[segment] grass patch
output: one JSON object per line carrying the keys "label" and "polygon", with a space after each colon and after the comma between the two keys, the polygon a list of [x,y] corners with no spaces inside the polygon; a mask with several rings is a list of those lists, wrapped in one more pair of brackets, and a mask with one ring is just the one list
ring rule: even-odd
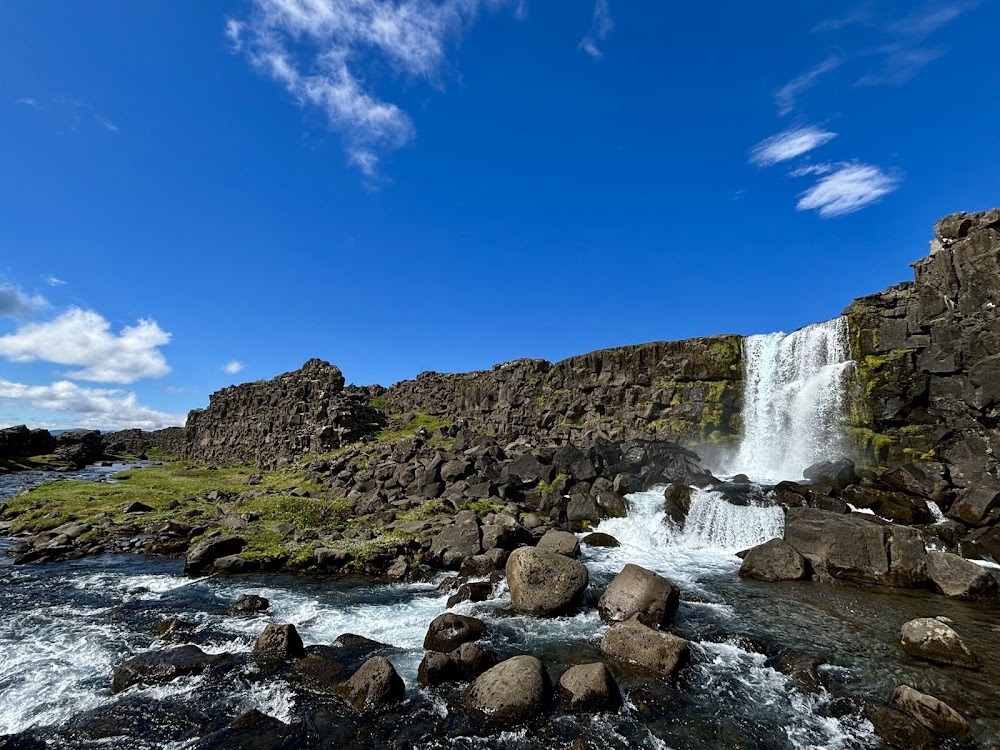
{"label": "grass patch", "polygon": [[554,493],[557,487],[566,483],[570,479],[569,475],[560,473],[561,474],[556,475],[551,482],[546,482],[545,480],[541,480],[537,485],[537,489],[544,498]]}
{"label": "grass patch", "polygon": [[450,515],[456,513],[451,505],[444,500],[440,499],[434,499],[425,502],[414,508],[396,517],[398,521],[404,523],[414,522],[441,515]]}
{"label": "grass patch", "polygon": [[504,505],[494,501],[483,499],[482,500],[466,501],[462,507],[465,510],[473,510],[481,519],[490,513],[499,514],[504,510]]}

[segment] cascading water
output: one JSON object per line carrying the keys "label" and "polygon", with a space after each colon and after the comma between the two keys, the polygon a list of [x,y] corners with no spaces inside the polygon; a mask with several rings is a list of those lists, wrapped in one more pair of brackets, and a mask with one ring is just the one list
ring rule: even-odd
{"label": "cascading water", "polygon": [[747,337],[744,341],[744,401],[743,408],[744,436],[730,473],[747,475],[757,481],[768,482],[801,478],[804,469],[816,462],[841,458],[844,452],[840,426],[844,410],[845,373],[851,365],[846,317],[808,326],[788,335],[780,333]]}

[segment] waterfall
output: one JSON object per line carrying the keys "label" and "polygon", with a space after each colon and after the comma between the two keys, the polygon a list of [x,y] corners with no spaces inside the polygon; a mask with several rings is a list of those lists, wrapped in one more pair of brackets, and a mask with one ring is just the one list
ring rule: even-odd
{"label": "waterfall", "polygon": [[730,473],[743,473],[758,481],[776,481],[801,478],[803,470],[815,462],[843,458],[844,448],[840,427],[844,409],[845,371],[851,364],[846,317],[808,326],[788,335],[780,333],[747,337],[744,341],[744,396],[743,410],[744,436]]}
{"label": "waterfall", "polygon": [[710,547],[728,552],[736,552],[748,549],[783,535],[784,527],[784,512],[781,507],[765,504],[762,493],[748,505],[740,506],[728,503],[722,493],[697,489],[692,492],[690,509],[684,524],[680,540],[689,545]]}

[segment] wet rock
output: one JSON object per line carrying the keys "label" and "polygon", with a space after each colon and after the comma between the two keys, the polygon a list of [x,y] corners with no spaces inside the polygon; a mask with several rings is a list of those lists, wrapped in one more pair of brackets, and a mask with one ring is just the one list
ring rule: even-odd
{"label": "wet rock", "polygon": [[301,728],[288,724],[254,709],[236,718],[231,724],[219,731],[202,738],[193,746],[193,750],[292,750],[301,746]]}
{"label": "wet rock", "polygon": [[967,489],[960,494],[948,510],[947,515],[952,518],[973,526],[981,525],[991,520],[996,520],[997,511],[1000,507],[1000,491],[989,488],[975,487]]}
{"label": "wet rock", "polygon": [[916,586],[927,581],[927,562],[923,538],[919,531],[909,527],[880,523],[874,519],[857,514],[846,515],[810,508],[789,508],[786,517],[784,540],[805,557],[820,578],[837,578],[856,582],[873,583],[894,586]]}
{"label": "wet rock", "polygon": [[818,669],[825,661],[811,654],[791,648],[785,648],[773,657],[768,659],[767,665],[790,677],[797,687],[805,692],[816,692],[822,687]]}
{"label": "wet rock", "polygon": [[418,668],[417,678],[420,685],[426,687],[446,683],[456,679],[454,666],[448,654],[438,651],[428,651],[424,655]]}
{"label": "wet rock", "polygon": [[203,539],[189,550],[185,558],[184,574],[189,575],[201,575],[207,572],[215,561],[222,557],[240,554],[245,544],[244,540],[235,536],[217,536]]}
{"label": "wet rock", "polygon": [[456,649],[462,644],[478,640],[486,632],[486,626],[484,622],[476,618],[449,613],[437,616],[431,623],[423,643],[425,649],[439,652],[448,653]]}
{"label": "wet rock", "polygon": [[854,462],[847,458],[843,458],[837,461],[826,461],[815,464],[803,470],[803,477],[813,482],[826,483],[831,485],[838,489],[842,489],[847,486],[856,482],[858,478]]}
{"label": "wet rock", "polygon": [[231,654],[207,654],[197,647],[191,644],[161,651],[148,652],[131,658],[122,663],[115,672],[112,683],[111,693],[118,693],[133,685],[140,684],[160,684],[170,682],[178,677],[201,674],[215,667],[231,661]]}
{"label": "wet rock", "polygon": [[566,518],[574,529],[582,530],[598,523],[601,518],[601,512],[595,499],[589,495],[576,492],[574,487],[574,492],[566,508]]}
{"label": "wet rock", "polygon": [[518,612],[538,616],[554,616],[573,610],[581,601],[589,580],[587,568],[581,563],[564,556],[527,547],[516,550],[511,554],[506,566],[506,573],[513,609]]}
{"label": "wet rock", "polygon": [[173,617],[162,620],[155,629],[156,634],[162,638],[166,638],[178,634],[193,631],[197,626],[196,624]]}
{"label": "wet rock", "polygon": [[304,657],[305,653],[302,641],[293,624],[272,624],[267,625],[262,633],[258,638],[253,648],[253,653],[257,655],[287,659],[300,659]]}
{"label": "wet rock", "polygon": [[503,566],[498,565],[498,558],[488,554],[480,554],[468,557],[463,560],[459,569],[459,576],[464,578],[473,577],[484,577]]}
{"label": "wet rock", "polygon": [[945,618],[918,618],[903,624],[901,631],[901,645],[906,652],[914,657],[939,664],[950,665],[971,669],[977,669],[979,665],[978,660],[967,647],[957,632],[951,628]]}
{"label": "wet rock", "polygon": [[497,660],[494,654],[485,651],[475,643],[464,643],[458,648],[447,654],[436,651],[428,651],[424,656],[418,669],[418,683],[427,686],[460,680],[465,681],[472,680],[497,664]]}
{"label": "wet rock", "polygon": [[251,616],[266,611],[269,607],[269,600],[254,594],[241,594],[229,609],[228,614],[236,616]]}
{"label": "wet rock", "polygon": [[600,532],[593,532],[583,537],[581,541],[583,544],[594,547],[600,547],[611,548],[620,547],[619,541],[614,537],[608,534]]}
{"label": "wet rock", "polygon": [[405,693],[405,685],[391,663],[384,657],[376,656],[367,661],[345,682],[337,689],[338,695],[358,711],[367,710],[388,705],[403,700]]}
{"label": "wet rock", "polygon": [[930,732],[911,716],[895,708],[875,703],[867,703],[864,708],[864,716],[872,723],[875,733],[885,746],[894,750],[930,750],[934,743],[934,739]]}
{"label": "wet rock", "polygon": [[685,640],[671,634],[653,629],[644,625],[636,619],[611,625],[601,642],[601,652],[608,658],[636,665],[668,678],[672,676],[690,661],[690,648]]}
{"label": "wet rock", "polygon": [[333,695],[340,685],[344,669],[336,662],[319,654],[309,654],[295,663],[292,669],[292,675],[308,689],[318,693]]}
{"label": "wet rock", "polygon": [[902,711],[910,715],[933,734],[965,741],[971,740],[969,724],[961,715],[950,706],[932,696],[920,692],[906,685],[902,685],[896,688],[891,702]]}
{"label": "wet rock", "polygon": [[690,508],[691,502],[691,487],[683,483],[671,483],[664,491],[664,509],[666,516],[678,526],[683,526]]}
{"label": "wet rock", "polygon": [[551,683],[545,668],[537,658],[526,654],[508,659],[493,667],[477,678],[464,693],[463,702],[466,706],[483,714],[491,721],[502,724],[516,723],[542,714],[551,696]]}
{"label": "wet rock", "polygon": [[605,490],[596,493],[596,497],[597,505],[602,515],[611,518],[622,518],[627,516],[627,507],[624,498],[619,493]]}
{"label": "wet rock", "polygon": [[944,594],[950,597],[969,600],[996,600],[1000,591],[997,580],[988,570],[957,555],[945,552],[930,552],[928,556],[928,575],[933,584]]}
{"label": "wet rock", "polygon": [[457,592],[449,598],[446,606],[450,609],[456,605],[464,601],[479,602],[486,601],[491,596],[493,587],[491,583],[485,582],[479,583],[469,583],[461,585]]}
{"label": "wet rock", "polygon": [[592,712],[615,711],[623,704],[619,688],[612,675],[603,662],[573,666],[562,675],[559,682],[559,690],[563,709],[574,712]]}
{"label": "wet rock", "polygon": [[808,564],[803,556],[793,547],[782,539],[773,539],[746,552],[739,573],[741,577],[765,581],[791,581],[805,579],[809,574]]}
{"label": "wet rock", "polygon": [[539,541],[535,549],[543,551],[550,552],[572,558],[578,558],[580,553],[579,542],[575,534],[569,532],[553,529],[549,529]]}
{"label": "wet rock", "polygon": [[649,570],[629,563],[615,578],[601,597],[598,603],[598,610],[602,619],[608,622],[621,622],[635,617],[643,624],[656,629],[669,625],[679,605],[680,590],[672,581]]}

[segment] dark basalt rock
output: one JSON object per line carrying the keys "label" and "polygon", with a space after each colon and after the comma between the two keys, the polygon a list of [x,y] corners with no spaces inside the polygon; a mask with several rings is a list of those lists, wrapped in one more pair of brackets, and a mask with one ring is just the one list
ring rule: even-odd
{"label": "dark basalt rock", "polygon": [[587,568],[580,562],[554,553],[541,551],[528,547],[514,551],[507,562],[506,573],[511,596],[512,607],[516,611],[537,616],[554,616],[571,611],[580,603],[589,580]]}
{"label": "dark basalt rock", "polygon": [[611,626],[602,639],[601,644],[601,653],[611,659],[635,665],[667,678],[671,677],[690,661],[690,651],[687,641],[671,634],[653,629],[641,623],[635,618]]}
{"label": "dark basalt rock", "polygon": [[229,654],[207,654],[192,644],[169,649],[144,653],[126,660],[115,672],[111,688],[111,693],[118,693],[133,685],[140,684],[159,684],[169,682],[178,677],[200,674],[213,668],[231,663],[233,657]]}
{"label": "dark basalt rock", "polygon": [[237,717],[230,725],[219,731],[202,738],[193,746],[195,750],[292,750],[301,747],[302,737],[301,727],[287,724],[254,709]]}
{"label": "dark basalt rock", "polygon": [[602,662],[597,663],[573,666],[562,675],[559,682],[559,691],[562,704],[566,710],[574,712],[594,712],[615,711],[623,704],[619,688],[610,672]]}
{"label": "dark basalt rock", "polygon": [[615,578],[601,597],[598,603],[598,610],[602,619],[608,622],[620,622],[636,617],[642,624],[655,628],[665,627],[670,623],[679,606],[680,592],[678,588],[672,581],[649,570],[629,563]]}
{"label": "dark basalt rock", "polygon": [[249,616],[266,611],[269,607],[269,600],[254,594],[241,594],[229,609],[227,614],[238,616]]}
{"label": "dark basalt rock", "polygon": [[405,694],[405,685],[391,663],[383,657],[377,655],[367,661],[346,681],[337,690],[338,695],[356,710],[361,711],[383,707],[402,700]]}
{"label": "dark basalt rock", "polygon": [[741,577],[767,581],[788,581],[799,580],[809,577],[809,568],[806,559],[793,547],[782,539],[773,539],[746,552],[739,573]]}
{"label": "dark basalt rock", "polygon": [[226,556],[239,554],[245,545],[245,541],[239,537],[233,536],[216,536],[203,539],[189,550],[185,558],[184,574],[189,575],[201,575],[209,571],[213,563],[218,559]]}
{"label": "dark basalt rock", "polygon": [[511,724],[526,720],[543,713],[551,697],[551,681],[542,663],[534,656],[522,655],[505,660],[478,677],[465,692],[462,700],[466,706],[484,715],[492,722],[500,724]]}
{"label": "dark basalt rock", "polygon": [[255,643],[253,650],[254,654],[266,657],[272,657],[282,659],[300,659],[306,656],[302,641],[293,624],[268,624]]}
{"label": "dark basalt rock", "polygon": [[435,618],[431,623],[423,643],[424,649],[448,653],[455,650],[462,644],[478,640],[486,631],[485,623],[476,618],[449,613],[445,613]]}

